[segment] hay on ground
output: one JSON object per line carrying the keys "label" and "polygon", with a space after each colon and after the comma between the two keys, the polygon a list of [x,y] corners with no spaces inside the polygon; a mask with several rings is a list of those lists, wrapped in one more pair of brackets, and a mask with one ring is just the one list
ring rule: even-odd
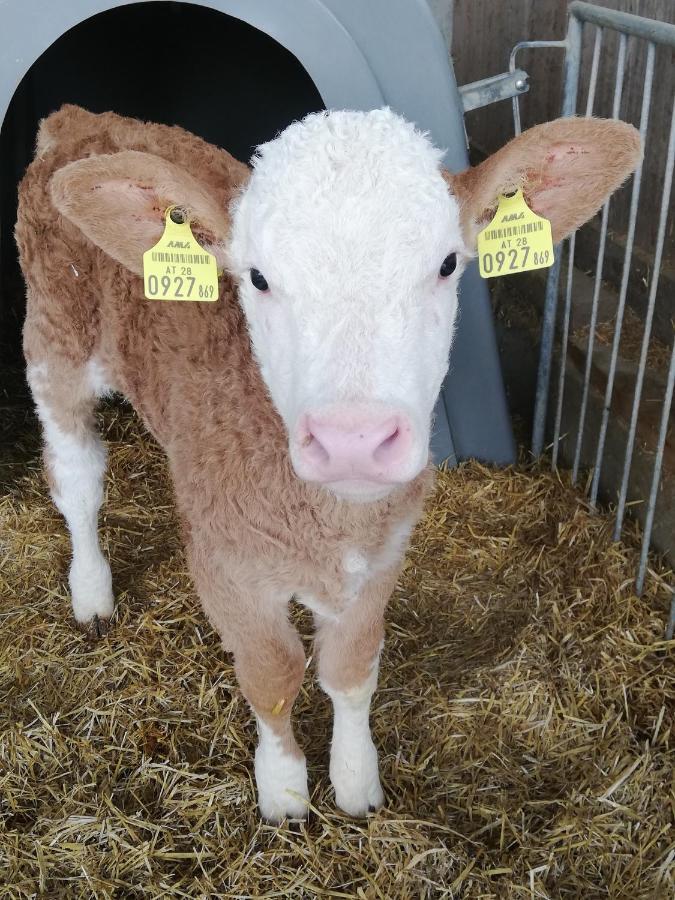
{"label": "hay on ground", "polygon": [[[637,315],[631,308],[627,307],[624,312],[619,349],[619,355],[622,360],[638,364],[641,353],[645,326],[644,319]],[[646,362],[647,367],[651,372],[665,374],[668,369],[671,353],[671,345],[664,342],[657,334],[652,334],[649,341]],[[598,322],[595,329],[594,338],[599,346],[608,348],[613,345],[615,327],[616,323],[615,316],[607,320]],[[587,343],[590,327],[586,325],[576,329],[573,334],[573,338],[581,345],[585,347]]]}
{"label": "hay on ground", "polygon": [[[5,436],[0,473],[0,897],[87,897],[626,898],[673,897],[675,848],[673,777],[673,646],[662,641],[669,574],[654,566],[642,599],[633,595],[637,540],[612,544],[610,519],[592,514],[565,478],[534,470],[495,471],[472,463],[439,475],[437,492],[417,533],[388,618],[388,636],[372,718],[388,806],[361,822],[336,813],[326,772],[330,709],[310,673],[296,708],[299,740],[308,754],[313,810],[309,823],[271,827],[258,820],[252,777],[253,726],[230,665],[193,594],[182,555],[163,457],[127,408],[112,405],[103,413],[111,464],[101,534],[111,560],[119,603],[109,636],[93,646],[74,628],[66,588],[69,542],[40,475],[37,430],[31,413],[6,404],[1,415]],[[298,613],[299,626],[309,633],[308,619]]]}

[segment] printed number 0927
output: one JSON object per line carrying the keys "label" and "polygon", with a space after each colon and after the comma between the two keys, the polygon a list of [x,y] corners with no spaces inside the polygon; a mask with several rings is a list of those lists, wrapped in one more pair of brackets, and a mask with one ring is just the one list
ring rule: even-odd
{"label": "printed number 0927", "polygon": [[155,275],[148,276],[148,293],[154,297],[167,297],[170,292],[176,299],[189,299],[192,294],[196,280],[194,277],[171,276],[165,275],[159,278]]}
{"label": "printed number 0927", "polygon": [[523,247],[520,252],[522,258],[519,265],[518,259],[519,251],[515,249],[511,249],[505,252],[500,250],[494,254],[490,253],[485,253],[482,258],[484,271],[489,274],[496,270],[500,274],[506,267],[506,271],[516,271],[527,263],[526,262],[529,252],[529,247]]}

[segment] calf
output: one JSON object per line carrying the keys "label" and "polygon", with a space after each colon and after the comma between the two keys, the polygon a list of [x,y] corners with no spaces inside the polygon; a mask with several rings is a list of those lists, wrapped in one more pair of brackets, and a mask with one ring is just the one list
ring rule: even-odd
{"label": "calf", "polygon": [[[233,657],[237,678],[259,726],[255,765],[260,811],[271,821],[307,813],[306,762],[292,732],[291,711],[306,668],[301,641],[288,619],[288,600],[294,596],[314,612],[319,679],[335,708],[329,772],[339,808],[360,816],[384,802],[368,717],[383,639],[383,614],[432,479],[428,450],[432,413],[447,366],[458,307],[457,290],[462,270],[475,251],[477,231],[490,220],[500,193],[522,187],[532,209],[551,220],[556,242],[588,219],[637,164],[641,150],[636,130],[616,121],[564,119],[530,130],[473,170],[452,176],[441,168],[441,154],[422,133],[390,110],[312,114],[257,150],[251,169],[183,130],[65,106],[40,124],[36,155],[21,184],[16,234],[29,298],[24,336],[28,378],[44,433],[45,459],[52,495],[70,530],[73,552],[69,580],[76,621],[101,631],[114,608],[111,573],[96,536],[107,453],[93,426],[96,400],[114,390],[127,397],[168,456],[192,577],[207,615]],[[222,267],[217,303],[155,302],[143,298],[142,256],[161,236],[166,208],[176,204],[186,211],[196,237]]]}

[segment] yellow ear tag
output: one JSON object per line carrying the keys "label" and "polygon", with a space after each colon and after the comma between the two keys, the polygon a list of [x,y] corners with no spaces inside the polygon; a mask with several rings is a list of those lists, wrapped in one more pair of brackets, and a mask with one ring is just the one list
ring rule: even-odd
{"label": "yellow ear tag", "polygon": [[160,300],[216,301],[218,297],[218,276],[216,258],[199,245],[192,233],[189,222],[180,207],[172,206],[165,211],[165,229],[158,243],[143,254],[144,295],[147,299]]}
{"label": "yellow ear tag", "polygon": [[534,213],[528,206],[522,194],[522,190],[518,190],[514,195],[500,197],[496,214],[488,226],[478,234],[477,245],[480,275],[485,278],[518,273],[552,266],[554,261],[553,246],[550,221]]}

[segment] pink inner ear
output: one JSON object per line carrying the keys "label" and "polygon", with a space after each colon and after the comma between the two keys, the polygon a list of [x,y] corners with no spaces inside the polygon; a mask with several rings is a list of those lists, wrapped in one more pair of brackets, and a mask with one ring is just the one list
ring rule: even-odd
{"label": "pink inner ear", "polygon": [[[98,182],[91,190],[97,193],[109,214],[117,218],[128,235],[132,236],[137,244],[145,249],[152,247],[160,239],[164,228],[166,205],[160,201],[153,186],[124,179],[112,179]],[[204,234],[198,224],[193,222],[192,226],[193,234],[202,247],[215,256],[219,270],[225,268],[227,263],[227,256],[224,244],[215,240],[211,234]]]}
{"label": "pink inner ear", "polygon": [[114,207],[138,219],[151,220],[155,222],[162,219],[164,210],[160,210],[160,205],[153,186],[138,184],[128,180],[118,179],[112,179],[95,184],[92,189],[100,193],[108,208]]}
{"label": "pink inner ear", "polygon": [[559,207],[562,194],[563,182],[561,181],[556,183],[552,183],[550,187],[539,191],[530,198],[526,198],[531,209],[538,215],[551,220],[555,212]]}
{"label": "pink inner ear", "polygon": [[148,248],[158,240],[162,233],[165,209],[160,202],[152,186],[133,182],[127,179],[112,179],[98,182],[92,188],[99,196],[107,214],[115,217],[129,229]]}
{"label": "pink inner ear", "polygon": [[561,164],[571,164],[577,157],[589,155],[590,151],[585,145],[576,143],[566,143],[564,144],[554,145],[550,150],[546,157],[546,164],[555,166]]}
{"label": "pink inner ear", "polygon": [[[531,209],[539,215],[551,219],[560,208],[561,202],[569,205],[575,192],[574,181],[581,173],[576,170],[576,164],[585,157],[592,155],[587,146],[577,143],[566,143],[552,146],[546,155],[542,167],[539,171],[529,171],[526,181],[530,187],[526,190],[526,199]],[[580,181],[579,190],[583,190]]]}

